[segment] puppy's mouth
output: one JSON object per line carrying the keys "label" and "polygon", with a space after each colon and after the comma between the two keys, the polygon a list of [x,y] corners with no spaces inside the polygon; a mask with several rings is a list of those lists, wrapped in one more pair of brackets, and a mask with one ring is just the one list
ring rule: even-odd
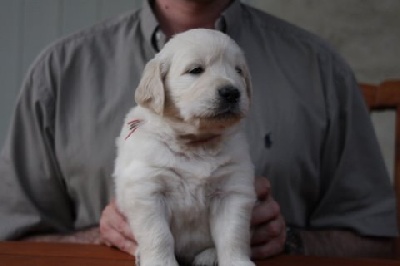
{"label": "puppy's mouth", "polygon": [[212,111],[209,115],[204,118],[209,119],[215,119],[219,120],[230,119],[234,118],[235,119],[239,118],[242,116],[242,112],[241,112],[239,107],[236,105],[220,104],[219,107]]}
{"label": "puppy's mouth", "polygon": [[239,106],[237,104],[231,105],[233,104],[220,104],[220,106],[214,111],[214,115],[212,115],[212,118],[222,119],[227,118],[237,117],[241,114]]}
{"label": "puppy's mouth", "polygon": [[238,109],[234,108],[234,109],[229,108],[227,109],[220,109],[214,110],[200,116],[194,118],[196,125],[201,132],[221,132],[231,127],[236,124],[244,117],[244,113]]}

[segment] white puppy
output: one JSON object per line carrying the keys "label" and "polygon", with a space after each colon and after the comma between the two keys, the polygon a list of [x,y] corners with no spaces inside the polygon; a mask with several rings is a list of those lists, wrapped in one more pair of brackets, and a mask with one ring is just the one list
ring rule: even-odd
{"label": "white puppy", "polygon": [[243,54],[237,44],[225,34],[212,30],[196,29],[177,35],[167,43],[164,49],[146,65],[142,79],[136,91],[135,98],[138,105],[129,112],[117,143],[118,151],[115,168],[116,198],[117,205],[127,218],[138,243],[137,263],[143,266],[178,266],[177,260],[194,265],[214,265],[218,262],[220,266],[249,266],[254,265],[250,260],[250,218],[255,199],[254,172],[245,139],[240,130],[240,121],[248,111],[251,88],[248,71]]}

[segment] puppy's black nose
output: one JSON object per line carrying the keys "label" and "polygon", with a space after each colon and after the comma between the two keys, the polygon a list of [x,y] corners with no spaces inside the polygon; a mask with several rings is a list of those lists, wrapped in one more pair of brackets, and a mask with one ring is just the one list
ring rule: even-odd
{"label": "puppy's black nose", "polygon": [[227,103],[237,103],[240,97],[240,91],[236,88],[231,86],[228,86],[218,89],[218,92],[220,99]]}

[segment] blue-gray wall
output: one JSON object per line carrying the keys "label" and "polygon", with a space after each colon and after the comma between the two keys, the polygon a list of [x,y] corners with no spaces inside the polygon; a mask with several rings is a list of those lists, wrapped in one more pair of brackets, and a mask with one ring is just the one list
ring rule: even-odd
{"label": "blue-gray wall", "polygon": [[[379,82],[388,78],[400,78],[400,0],[242,0],[248,3],[316,33],[330,42],[347,60],[353,68],[358,79],[365,82]],[[42,49],[57,38],[93,24],[98,21],[140,6],[142,0],[0,0],[0,147],[4,140],[15,101],[24,75],[29,65]],[[393,114],[373,115],[374,123],[389,170],[392,172],[394,118]]]}

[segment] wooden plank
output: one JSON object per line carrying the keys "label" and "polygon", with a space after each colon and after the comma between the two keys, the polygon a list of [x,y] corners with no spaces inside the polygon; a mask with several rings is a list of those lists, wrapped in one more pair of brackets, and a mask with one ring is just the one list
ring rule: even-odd
{"label": "wooden plank", "polygon": [[391,110],[395,111],[395,129],[394,162],[394,185],[396,194],[397,206],[398,225],[400,226],[400,80],[388,80],[378,85],[368,84],[360,84],[360,86],[363,91],[364,96],[370,110],[370,111]]}
{"label": "wooden plank", "polygon": [[[0,242],[0,265],[14,266],[27,266],[38,265],[42,266],[53,265],[67,266],[72,265],[90,265],[104,266],[108,265],[123,266],[129,265],[134,266],[134,258],[126,254],[104,246],[71,244],[49,243],[19,242]],[[339,265],[344,266],[390,266],[399,265],[399,261],[391,260],[397,258],[398,249],[394,249],[393,256],[389,256],[385,259],[380,258],[339,258],[304,256],[289,256],[282,254],[263,261],[257,261],[255,265],[262,266],[286,266],[290,265],[305,266],[315,266],[319,265],[330,266],[335,266]]]}
{"label": "wooden plank", "polygon": [[40,256],[45,257],[79,257],[95,259],[124,260],[134,260],[131,256],[126,253],[113,248],[108,247],[104,245],[73,244],[71,243],[56,243],[58,244],[44,242],[40,243],[13,241],[9,241],[5,242],[0,242],[0,254],[9,255]]}

